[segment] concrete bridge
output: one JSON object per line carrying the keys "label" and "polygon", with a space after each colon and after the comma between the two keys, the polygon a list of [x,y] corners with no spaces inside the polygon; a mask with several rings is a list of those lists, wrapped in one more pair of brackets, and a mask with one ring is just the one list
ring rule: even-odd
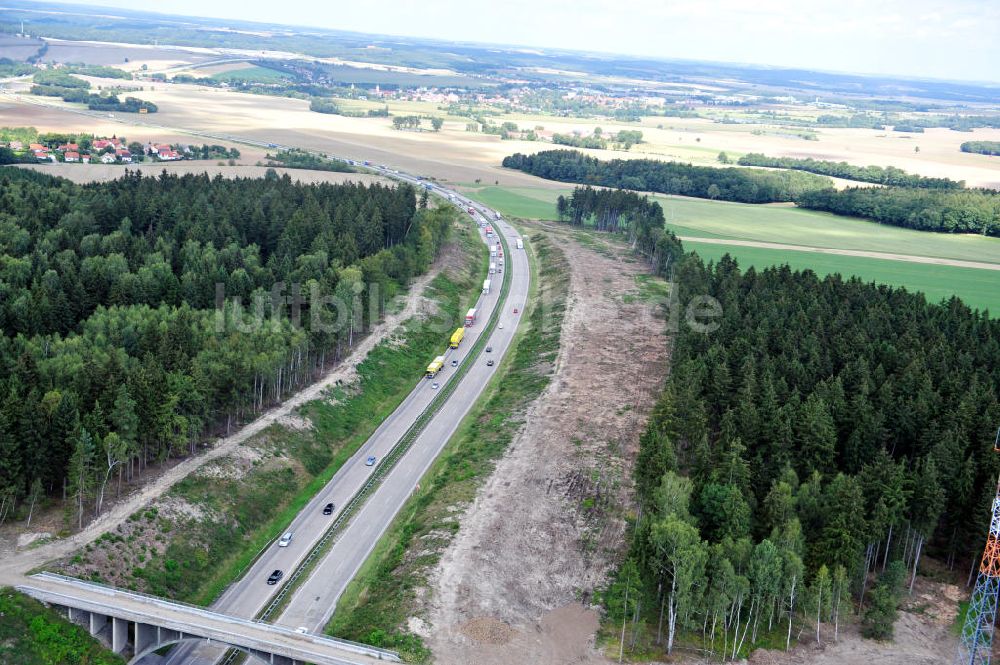
{"label": "concrete bridge", "polygon": [[203,641],[237,649],[260,661],[277,665],[295,665],[299,663],[314,663],[318,665],[362,665],[400,661],[395,653],[343,640],[298,632],[287,628],[235,617],[193,606],[50,573],[41,573],[30,577],[16,589],[50,605],[66,609],[71,620],[88,629],[91,634],[106,639],[115,653],[132,655],[131,663],[139,663],[146,656],[163,647],[183,642]]}

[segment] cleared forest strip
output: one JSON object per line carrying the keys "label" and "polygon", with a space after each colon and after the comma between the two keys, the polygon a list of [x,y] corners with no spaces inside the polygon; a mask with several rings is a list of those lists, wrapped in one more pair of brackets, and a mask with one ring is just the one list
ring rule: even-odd
{"label": "cleared forest strip", "polygon": [[419,589],[428,586],[427,577],[449,541],[448,535],[456,525],[454,511],[468,505],[521,425],[525,408],[547,386],[558,345],[569,268],[559,247],[540,236],[532,236],[526,245],[538,260],[533,262],[532,290],[515,345],[502,361],[496,378],[421,482],[422,487],[411,497],[342,597],[327,632],[397,649],[410,660],[424,660],[430,655],[420,636],[407,627],[407,618],[420,610]]}

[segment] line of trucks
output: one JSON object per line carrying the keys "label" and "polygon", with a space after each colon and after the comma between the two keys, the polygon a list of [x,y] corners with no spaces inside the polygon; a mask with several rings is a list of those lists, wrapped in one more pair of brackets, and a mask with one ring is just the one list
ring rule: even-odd
{"label": "line of trucks", "polygon": [[[454,349],[458,349],[465,336],[465,328],[473,326],[477,317],[477,309],[471,307],[466,314],[464,326],[456,329],[452,334],[449,341],[449,348]],[[436,357],[428,366],[425,373],[426,378],[433,378],[444,368],[445,360],[445,356],[441,355]]]}
{"label": "line of trucks", "polygon": [[[458,349],[465,335],[465,328],[474,325],[478,311],[474,308],[470,308],[466,314],[464,326],[455,330],[451,336],[448,348]],[[501,242],[494,244],[490,243],[490,259],[497,259],[489,264],[489,274],[492,275],[502,271],[503,265],[503,248]],[[428,379],[436,377],[445,365],[445,356],[441,355],[436,357],[428,366],[425,375]],[[493,227],[480,218],[479,223],[480,227],[485,227],[486,238],[493,239]],[[486,279],[483,284],[482,294],[487,295],[491,292],[492,279]],[[516,238],[516,249],[524,249],[522,238]],[[475,208],[469,207],[467,212],[475,218],[476,214]],[[501,220],[500,213],[495,213],[496,220]]]}

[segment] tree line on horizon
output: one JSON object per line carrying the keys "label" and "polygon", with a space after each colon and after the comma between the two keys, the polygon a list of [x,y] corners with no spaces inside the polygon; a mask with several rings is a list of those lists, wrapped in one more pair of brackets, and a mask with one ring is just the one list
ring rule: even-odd
{"label": "tree line on horizon", "polygon": [[747,153],[737,160],[738,165],[800,170],[821,175],[890,186],[898,186],[937,189],[962,189],[965,185],[964,181],[957,181],[946,178],[937,178],[920,176],[892,166],[886,167],[871,165],[863,167],[855,166],[842,161],[838,162],[808,158],[770,157],[760,153]]}
{"label": "tree line on horizon", "polygon": [[821,189],[832,184],[828,178],[802,172],[757,170],[731,167],[727,168],[704,167],[681,163],[647,159],[616,159],[603,161],[574,150],[549,150],[530,155],[518,153],[504,158],[502,166],[548,179],[579,184],[751,203],[789,202],[795,200],[802,192]]}
{"label": "tree line on horizon", "polygon": [[892,186],[876,187],[853,187],[838,191],[827,177],[790,169],[772,170],[730,167],[716,168],[645,159],[602,161],[573,150],[551,150],[529,155],[518,153],[504,158],[503,166],[548,179],[579,184],[746,203],[794,202],[797,206],[847,216],[860,217],[884,224],[917,230],[953,233],[970,233],[1000,237],[1000,192],[986,189],[962,189]]}
{"label": "tree line on horizon", "polygon": [[980,154],[994,156],[1000,156],[1000,141],[968,141],[961,144],[959,149],[963,152]]}
{"label": "tree line on horizon", "polygon": [[[427,268],[449,232],[453,217],[449,209],[420,209],[413,186],[297,184],[270,171],[265,178],[227,178],[196,175],[145,177],[134,171],[115,181],[84,185],[30,171],[0,168],[0,434],[0,519],[27,516],[41,500],[66,498],[70,524],[81,524],[87,515],[99,513],[109,481],[127,482],[148,463],[188,454],[206,433],[226,431],[313,379],[327,364],[342,355],[398,289]],[[291,320],[290,306],[255,326],[258,298],[269,303],[272,286],[301,284],[301,326]],[[337,327],[338,312],[315,312],[323,326],[313,326],[308,296],[313,289],[350,304]],[[227,301],[222,311],[216,311],[216,287],[223,284]],[[378,294],[362,287],[377,284]]]}

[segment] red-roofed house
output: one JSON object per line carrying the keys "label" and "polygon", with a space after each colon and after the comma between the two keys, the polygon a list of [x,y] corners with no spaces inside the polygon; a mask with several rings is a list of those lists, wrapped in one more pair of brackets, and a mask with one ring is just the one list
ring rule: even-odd
{"label": "red-roofed house", "polygon": [[118,149],[116,152],[117,157],[124,163],[132,163],[132,156],[129,150],[125,149]]}
{"label": "red-roofed house", "polygon": [[64,162],[76,162],[80,161],[80,156],[78,152],[72,151],[66,151],[64,154]]}
{"label": "red-roofed house", "polygon": [[92,146],[95,150],[103,150],[108,147],[112,147],[118,149],[122,147],[121,143],[116,137],[111,139],[99,139],[93,141]]}
{"label": "red-roofed house", "polygon": [[166,149],[160,149],[157,155],[161,161],[173,161],[181,159],[181,155],[177,152],[173,150],[168,148]]}
{"label": "red-roofed house", "polygon": [[78,152],[79,148],[78,144],[74,143],[70,143],[61,145],[56,150],[60,152],[65,152],[69,151]]}
{"label": "red-roofed house", "polygon": [[23,142],[19,141],[11,141],[9,145],[9,149],[18,151],[23,150],[24,146],[23,147]]}
{"label": "red-roofed house", "polygon": [[28,148],[32,151],[46,150],[46,147],[44,145],[37,143],[30,143]]}
{"label": "red-roofed house", "polygon": [[89,154],[84,154],[80,156],[80,161],[83,163],[89,163],[91,160],[91,155]]}

